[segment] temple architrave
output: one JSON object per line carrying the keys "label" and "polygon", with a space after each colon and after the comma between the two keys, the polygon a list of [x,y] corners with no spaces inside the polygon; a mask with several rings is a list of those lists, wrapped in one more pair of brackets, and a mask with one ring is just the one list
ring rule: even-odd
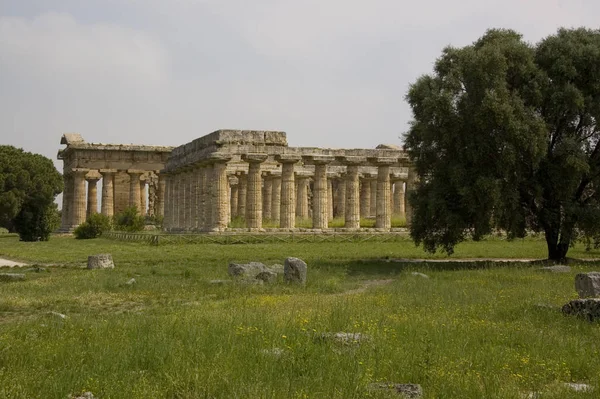
{"label": "temple architrave", "polygon": [[[164,184],[159,173],[165,166],[173,147],[132,145],[98,144],[85,142],[80,134],[63,134],[61,141],[66,147],[58,152],[58,159],[63,160],[64,189],[62,203],[62,212],[61,231],[70,231],[85,221],[90,214],[99,212],[110,217],[130,206],[135,206],[145,215],[162,215],[164,203]],[[102,182],[101,205],[99,210],[97,186],[98,181]]]}
{"label": "temple architrave", "polygon": [[392,216],[405,217],[410,224],[411,210],[406,200],[408,193],[413,189],[416,176],[406,153],[394,145],[381,145],[374,149],[329,149],[306,147],[288,147],[286,133],[277,131],[219,130],[175,148],[169,147],[93,144],[85,143],[79,134],[65,134],[60,142],[68,146],[59,152],[58,158],[64,161],[65,192],[63,196],[62,230],[71,230],[98,209],[96,184],[102,178],[101,213],[110,216],[132,205],[151,215],[164,216],[163,229],[172,232],[214,232],[229,231],[232,219],[244,220],[247,231],[263,231],[263,221],[280,227],[270,230],[294,231],[297,219],[311,219],[314,231],[327,230],[329,222],[335,217],[344,220],[344,230],[354,231],[360,229],[360,218],[373,218],[376,231],[390,231]]}

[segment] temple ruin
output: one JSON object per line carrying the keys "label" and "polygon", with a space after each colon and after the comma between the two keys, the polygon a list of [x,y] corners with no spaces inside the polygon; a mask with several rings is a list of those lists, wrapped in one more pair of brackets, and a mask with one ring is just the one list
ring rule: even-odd
{"label": "temple ruin", "polygon": [[262,231],[264,221],[276,231],[294,231],[297,219],[311,219],[313,231],[326,230],[334,217],[344,220],[343,230],[355,231],[360,228],[360,218],[374,218],[376,231],[390,231],[392,214],[410,220],[412,214],[404,193],[413,190],[415,175],[406,153],[396,146],[382,145],[374,149],[329,149],[306,147],[289,147],[285,132],[269,131],[219,130],[175,148],[171,147],[97,144],[87,143],[77,134],[65,134],[60,142],[68,146],[57,154],[64,163],[65,191],[63,197],[62,230],[70,230],[84,222],[87,216],[98,211],[97,182],[102,179],[101,213],[110,216],[134,205],[145,214],[164,217],[163,229],[170,232],[221,232],[231,230],[232,219],[244,221],[246,231]]}

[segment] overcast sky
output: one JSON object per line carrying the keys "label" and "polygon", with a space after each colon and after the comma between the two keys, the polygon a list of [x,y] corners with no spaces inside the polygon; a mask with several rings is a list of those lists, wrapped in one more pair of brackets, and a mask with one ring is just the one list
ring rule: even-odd
{"label": "overcast sky", "polygon": [[596,0],[293,0],[0,0],[0,143],[14,145],[55,159],[62,133],[77,132],[90,142],[151,144],[177,146],[220,128],[287,131],[289,145],[354,148],[372,148],[381,143],[401,144],[399,136],[406,130],[411,111],[404,100],[409,84],[422,74],[429,73],[436,58],[446,45],[463,46],[475,41],[489,28],[512,28],[522,33],[527,41],[536,42],[563,27],[597,27],[600,20],[600,1]]}

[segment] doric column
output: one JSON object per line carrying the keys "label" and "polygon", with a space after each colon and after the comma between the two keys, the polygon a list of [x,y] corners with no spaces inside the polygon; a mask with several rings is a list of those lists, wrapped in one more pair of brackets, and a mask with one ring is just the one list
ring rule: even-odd
{"label": "doric column", "polygon": [[87,203],[86,220],[93,214],[98,212],[97,186],[97,182],[99,181],[99,177],[94,176],[92,177],[86,177],[87,184],[88,190],[87,199]]}
{"label": "doric column", "polygon": [[240,172],[237,174],[238,180],[238,206],[237,215],[240,217],[245,219],[246,215],[246,211],[247,189],[247,174],[244,172]]}
{"label": "doric column", "polygon": [[72,227],[76,227],[85,222],[86,216],[86,196],[85,175],[90,171],[87,169],[73,169],[73,203],[71,221]]}
{"label": "doric column", "polygon": [[102,169],[99,171],[102,176],[102,184],[101,213],[106,216],[111,217],[114,215],[114,177],[117,170],[106,169]]}
{"label": "doric column", "polygon": [[177,229],[181,230],[185,229],[186,209],[186,201],[187,189],[186,185],[187,181],[186,176],[184,170],[179,170],[178,177],[177,207]]}
{"label": "doric column", "polygon": [[213,190],[214,186],[212,181],[213,177],[214,168],[212,164],[205,164],[201,170],[201,204],[200,202],[201,210],[200,212],[201,230],[208,231],[212,229],[212,222],[213,214],[212,210],[213,198]]}
{"label": "doric column", "polygon": [[371,180],[370,175],[366,174],[360,180],[360,218],[370,218],[371,193]]}
{"label": "doric column", "polygon": [[307,176],[296,174],[296,178],[297,182],[296,215],[300,218],[305,219],[309,217],[308,194],[309,177]]}
{"label": "doric column", "polygon": [[352,229],[360,229],[360,211],[361,197],[359,175],[359,166],[366,163],[366,157],[350,156],[343,156],[338,158],[338,161],[346,165],[347,165],[346,172],[345,193],[346,197],[345,208],[345,228]]}
{"label": "doric column", "polygon": [[397,158],[385,158],[379,157],[377,158],[371,158],[370,161],[378,167],[377,188],[377,192],[376,197],[377,201],[376,216],[376,228],[387,229],[391,229],[391,219],[392,211],[391,213],[390,170],[391,166],[399,161]]}
{"label": "doric column", "polygon": [[333,181],[331,178],[327,178],[327,190],[328,212],[328,220],[333,220],[334,216],[334,198]]}
{"label": "doric column", "polygon": [[405,207],[404,180],[397,179],[394,181],[393,204],[393,215],[401,217],[405,217]]}
{"label": "doric column", "polygon": [[237,217],[238,215],[238,206],[239,188],[238,179],[235,177],[230,177],[230,178],[229,182],[231,190],[230,199],[230,209],[231,217],[232,219]]}
{"label": "doric column", "polygon": [[346,177],[342,176],[337,182],[336,192],[335,199],[335,211],[336,211],[334,216],[338,217],[345,218],[346,191]]}
{"label": "doric column", "polygon": [[261,165],[267,158],[267,154],[245,154],[241,156],[243,160],[249,163],[247,183],[246,218],[246,226],[250,229],[258,229],[262,228],[262,202],[261,171],[260,172]]}
{"label": "doric column", "polygon": [[229,211],[229,187],[227,173],[227,163],[231,158],[230,156],[218,155],[220,156],[215,155],[211,160],[213,167],[213,175],[210,184],[212,187],[212,214],[211,221],[212,231],[223,231],[227,228]]}
{"label": "doric column", "polygon": [[327,229],[329,216],[328,192],[327,165],[335,158],[329,156],[307,156],[303,158],[305,164],[315,164],[314,187],[312,201],[313,210],[312,214],[313,224],[312,229]]}
{"label": "doric column", "polygon": [[271,206],[271,220],[275,223],[279,223],[280,219],[281,205],[281,177],[277,175],[272,175],[272,183]]}
{"label": "doric column", "polygon": [[147,201],[148,197],[146,181],[145,177],[141,176],[139,184],[140,184],[140,206],[139,210],[141,216],[146,216],[147,214],[147,206],[148,208]]}
{"label": "doric column", "polygon": [[200,175],[201,173],[199,165],[194,165],[190,171],[190,222],[187,229],[193,230],[197,230],[199,227],[198,220],[199,222],[200,188]]}
{"label": "doric column", "polygon": [[263,203],[263,220],[271,220],[272,218],[271,205],[272,207],[272,176],[268,172],[263,175],[263,193],[262,191],[263,199],[262,197]]}
{"label": "doric column", "polygon": [[276,161],[282,164],[281,189],[280,222],[280,228],[290,229],[295,227],[296,205],[296,197],[294,171],[294,166],[301,158],[298,156],[282,154],[275,157]]}
{"label": "doric column", "polygon": [[378,187],[377,178],[375,178],[370,180],[370,207],[369,216],[372,217],[376,217],[377,209],[377,189]]}
{"label": "doric column", "polygon": [[62,202],[61,229],[63,231],[68,231],[72,227],[70,218],[71,214],[73,198],[73,177],[72,173],[67,173],[66,170],[63,175],[64,187]]}
{"label": "doric column", "polygon": [[127,172],[129,176],[130,180],[129,207],[136,207],[137,211],[141,214],[141,205],[140,200],[141,196],[140,183],[140,178],[144,171],[132,170],[128,170]]}
{"label": "doric column", "polygon": [[156,195],[156,215],[164,218],[165,201],[166,191],[166,181],[165,176],[158,172],[158,189]]}
{"label": "doric column", "polygon": [[163,217],[163,229],[167,231],[170,227],[170,211],[171,203],[170,194],[172,185],[171,181],[171,177],[166,171],[162,171],[160,175],[160,179],[164,182],[163,199],[163,212],[161,216]]}
{"label": "doric column", "polygon": [[410,204],[410,197],[412,193],[416,188],[416,185],[418,177],[415,169],[412,166],[408,168],[408,175],[406,183],[405,196],[405,212],[406,222],[407,226],[410,226],[413,216],[413,210]]}

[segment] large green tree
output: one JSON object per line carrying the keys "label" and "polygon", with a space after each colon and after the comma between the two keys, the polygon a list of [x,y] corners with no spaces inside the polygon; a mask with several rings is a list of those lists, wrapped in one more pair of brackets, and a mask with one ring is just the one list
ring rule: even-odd
{"label": "large green tree", "polygon": [[63,190],[63,182],[61,174],[55,168],[51,160],[41,155],[29,153],[11,146],[0,146],[0,226],[5,227],[12,231],[18,232],[22,240],[28,241],[47,240],[52,230],[57,227],[57,209],[53,199]]}
{"label": "large green tree", "polygon": [[429,251],[444,250],[451,254],[455,245],[469,237],[478,239],[498,228],[505,230],[511,238],[525,236],[528,231],[544,232],[550,260],[565,260],[570,245],[580,237],[600,238],[600,130],[597,123],[600,117],[600,31],[585,29],[562,29],[535,45],[527,44],[518,33],[508,30],[491,30],[473,44],[462,48],[447,47],[435,64],[433,74],[420,77],[410,88],[406,98],[413,110],[413,120],[405,138],[405,146],[415,164],[419,180],[409,199],[414,209],[411,230],[412,239]]}

